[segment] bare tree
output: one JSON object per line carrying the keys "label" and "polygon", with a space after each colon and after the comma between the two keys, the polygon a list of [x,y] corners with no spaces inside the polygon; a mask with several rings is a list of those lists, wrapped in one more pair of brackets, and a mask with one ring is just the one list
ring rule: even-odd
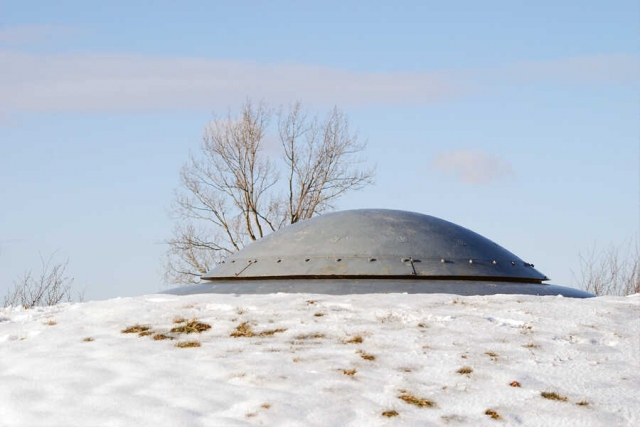
{"label": "bare tree", "polygon": [[[181,170],[180,186],[175,195],[174,208],[177,221],[172,238],[167,240],[169,247],[165,261],[165,282],[170,283],[198,283],[200,276],[246,244],[282,227],[311,217],[333,207],[335,200],[349,191],[360,189],[373,182],[373,169],[361,170],[359,154],[367,147],[349,128],[349,121],[344,113],[334,107],[323,120],[304,112],[300,103],[275,113],[265,102],[255,105],[247,100],[238,118],[229,114],[223,118],[214,118],[206,127],[200,152],[190,157]],[[264,145],[270,136],[273,115],[277,117],[276,131],[283,152],[280,159],[266,154]]]}
{"label": "bare tree", "polygon": [[71,285],[74,280],[66,275],[66,271],[68,264],[68,260],[62,263],[52,264],[53,255],[46,260],[41,256],[41,271],[38,275],[34,275],[32,271],[25,272],[23,276],[14,282],[14,288],[4,297],[4,306],[15,306],[19,305],[28,308],[32,308],[36,306],[49,306],[64,302],[71,301]]}
{"label": "bare tree", "polygon": [[637,239],[631,239],[624,244],[619,246],[612,245],[602,251],[597,251],[595,246],[584,255],[580,254],[580,275],[577,279],[581,288],[596,295],[612,295],[621,296],[640,293],[640,245]]}

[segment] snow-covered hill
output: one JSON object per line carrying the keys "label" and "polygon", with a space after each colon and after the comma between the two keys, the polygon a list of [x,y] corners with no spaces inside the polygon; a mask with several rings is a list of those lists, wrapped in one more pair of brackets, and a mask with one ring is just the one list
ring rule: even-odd
{"label": "snow-covered hill", "polygon": [[193,296],[151,295],[26,310],[19,308],[0,309],[0,426],[321,426],[432,425],[613,426],[640,425],[640,295],[579,300],[559,297],[418,295],[395,294],[333,296],[304,294]]}

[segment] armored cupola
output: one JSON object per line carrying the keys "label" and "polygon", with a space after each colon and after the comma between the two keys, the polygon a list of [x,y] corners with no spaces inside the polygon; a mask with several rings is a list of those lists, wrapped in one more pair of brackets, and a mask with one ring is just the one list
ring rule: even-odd
{"label": "armored cupola", "polygon": [[547,278],[530,264],[493,242],[472,231],[442,219],[417,213],[393,210],[374,209],[335,212],[297,223],[265,237],[241,250],[202,277],[206,280],[220,280],[262,278],[404,278],[484,280],[492,280],[539,283]]}
{"label": "armored cupola", "polygon": [[334,294],[407,292],[412,293],[452,293],[466,295],[478,295],[510,293],[588,297],[592,294],[565,287],[542,284],[548,278],[514,254],[488,239],[470,230],[439,218],[412,212],[381,209],[364,209],[329,213],[291,225],[273,233],[245,247],[202,276],[203,284],[168,291],[177,294],[200,293],[252,293],[301,292]]}

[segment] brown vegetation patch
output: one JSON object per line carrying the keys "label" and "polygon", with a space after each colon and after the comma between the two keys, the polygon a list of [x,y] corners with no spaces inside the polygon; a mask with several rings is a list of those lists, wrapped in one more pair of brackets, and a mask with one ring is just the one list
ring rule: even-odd
{"label": "brown vegetation patch", "polygon": [[284,328],[278,328],[276,329],[266,330],[264,331],[259,333],[258,336],[262,337],[267,336],[271,336],[277,333],[281,333],[286,331],[288,329]]}
{"label": "brown vegetation patch", "polygon": [[319,313],[315,313],[314,316],[317,317],[321,317],[325,315],[326,314],[322,313],[318,312]]}
{"label": "brown vegetation patch", "polygon": [[472,368],[468,366],[464,366],[457,370],[457,373],[462,375],[469,374],[473,372],[473,370]]}
{"label": "brown vegetation patch", "polygon": [[127,334],[132,333],[137,333],[139,334],[143,332],[149,331],[151,328],[150,326],[146,326],[137,324],[136,325],[128,327],[128,328],[121,330],[121,333]]}
{"label": "brown vegetation patch", "polygon": [[435,403],[429,399],[417,397],[417,396],[408,393],[404,393],[397,397],[410,405],[411,404],[420,407],[434,407]]}
{"label": "brown vegetation patch", "polygon": [[53,320],[49,320],[49,321],[45,323],[45,325],[52,326],[57,325],[57,322]]}
{"label": "brown vegetation patch", "polygon": [[252,327],[248,322],[244,322],[237,326],[235,331],[230,334],[230,336],[235,338],[242,337],[251,337],[255,336],[255,334],[252,329]]}
{"label": "brown vegetation patch", "polygon": [[164,340],[173,340],[174,338],[170,336],[160,333],[158,333],[153,336],[153,339],[157,341]]}
{"label": "brown vegetation patch", "polygon": [[211,328],[211,326],[205,323],[199,322],[196,318],[184,324],[173,328],[169,332],[176,333],[184,333],[188,334],[193,333],[200,333],[205,331]]}
{"label": "brown vegetation patch", "polygon": [[358,352],[362,358],[366,360],[371,361],[375,360],[375,356],[362,351],[358,351]]}
{"label": "brown vegetation patch", "polygon": [[83,339],[83,342],[90,342],[94,341],[94,338],[92,337],[87,337]]}
{"label": "brown vegetation patch", "polygon": [[398,412],[394,410],[389,410],[391,411],[383,411],[381,415],[389,418],[398,416],[399,414]]}
{"label": "brown vegetation patch", "polygon": [[521,387],[521,384],[517,381],[512,381],[509,385],[512,387]]}
{"label": "brown vegetation patch", "polygon": [[265,409],[269,409],[271,406],[270,404],[266,403],[262,404],[261,407]]}
{"label": "brown vegetation patch", "polygon": [[563,401],[568,401],[567,397],[561,395],[555,392],[541,392],[541,396],[546,399],[552,400]]}
{"label": "brown vegetation patch", "polygon": [[311,334],[301,334],[296,336],[295,339],[298,340],[316,339],[325,338],[325,335],[321,333],[313,333]]}
{"label": "brown vegetation patch", "polygon": [[350,344],[359,344],[363,342],[363,340],[362,336],[358,335],[355,336],[345,341],[345,343]]}
{"label": "brown vegetation patch", "polygon": [[529,343],[525,345],[523,345],[523,347],[528,348],[538,348],[539,346],[533,343]]}
{"label": "brown vegetation patch", "polygon": [[352,376],[356,374],[357,370],[356,369],[352,369],[348,370],[349,369],[343,369],[343,374],[348,376]]}
{"label": "brown vegetation patch", "polygon": [[584,400],[577,402],[576,405],[581,406],[588,406],[589,404],[589,402],[585,400]]}
{"label": "brown vegetation patch", "polygon": [[496,410],[488,409],[485,411],[485,415],[487,415],[491,417],[493,419],[501,419],[501,417]]}
{"label": "brown vegetation patch", "polygon": [[178,342],[176,345],[176,347],[183,348],[189,348],[196,347],[200,347],[201,345],[199,342],[195,341],[188,341],[186,342]]}
{"label": "brown vegetation patch", "polygon": [[178,324],[183,323],[188,321],[184,318],[182,317],[178,317],[173,320],[174,325],[175,324]]}

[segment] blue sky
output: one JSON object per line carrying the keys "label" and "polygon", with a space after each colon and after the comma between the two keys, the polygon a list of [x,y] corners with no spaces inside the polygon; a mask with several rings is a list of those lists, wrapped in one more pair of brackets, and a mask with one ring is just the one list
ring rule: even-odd
{"label": "blue sky", "polygon": [[322,112],[334,105],[344,109],[368,145],[366,156],[377,169],[376,185],[340,199],[339,209],[374,207],[411,210],[441,217],[477,231],[533,263],[557,285],[576,286],[571,273],[579,269],[579,256],[594,246],[620,245],[638,233],[640,223],[640,6],[637,1],[489,2],[457,1],[453,2],[153,1],[0,1],[0,298],[25,269],[39,269],[39,254],[69,261],[68,270],[88,300],[135,295],[162,290],[161,259],[173,222],[168,213],[181,165],[200,143],[203,129],[213,113],[236,108],[248,97],[277,104],[300,100],[310,109]]}

